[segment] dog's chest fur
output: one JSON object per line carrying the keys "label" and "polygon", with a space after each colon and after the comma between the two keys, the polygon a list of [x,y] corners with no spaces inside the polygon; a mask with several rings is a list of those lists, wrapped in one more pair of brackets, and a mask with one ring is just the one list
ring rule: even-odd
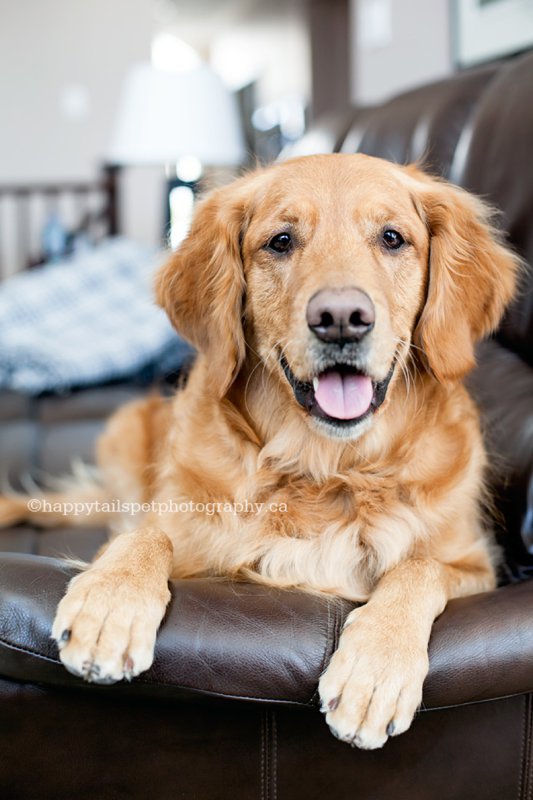
{"label": "dog's chest fur", "polygon": [[286,477],[254,487],[248,482],[240,494],[215,501],[208,507],[208,500],[187,514],[171,515],[164,523],[165,530],[172,535],[176,556],[176,575],[180,575],[180,563],[196,564],[192,572],[239,575],[280,586],[293,586],[324,591],[355,600],[367,599],[379,575],[403,558],[413,541],[413,512],[407,503],[401,501],[398,486],[387,476],[368,474],[340,476],[318,483],[304,477]]}

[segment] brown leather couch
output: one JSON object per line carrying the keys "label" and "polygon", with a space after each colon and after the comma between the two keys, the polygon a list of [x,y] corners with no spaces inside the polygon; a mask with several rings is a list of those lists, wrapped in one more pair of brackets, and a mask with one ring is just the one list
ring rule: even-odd
{"label": "brown leather couch", "polygon": [[[63,553],[88,557],[103,539],[102,531],[36,531],[24,526],[0,533],[0,630],[0,797],[9,800],[117,800],[124,798],[281,799],[408,800],[510,800],[531,798],[533,783],[533,582],[526,579],[533,571],[531,517],[526,514],[527,490],[533,471],[533,305],[530,276],[498,335],[482,347],[472,385],[483,409],[494,466],[493,491],[501,509],[500,532],[508,557],[499,590],[450,603],[435,625],[430,647],[430,673],[425,686],[423,709],[408,732],[374,753],[354,750],[332,738],[317,707],[317,679],[334,648],[350,604],[241,584],[201,580],[174,583],[172,603],[160,633],[153,668],[130,685],[86,686],[63,670],[50,637],[51,616],[72,571],[55,557]],[[404,162],[420,158],[441,174],[488,198],[503,211],[502,223],[515,247],[533,265],[533,173],[530,157],[533,140],[533,53],[507,62],[474,70],[402,95],[377,108],[347,111],[323,122],[298,145],[298,152],[360,151]],[[92,441],[109,411],[141,390],[127,384],[32,400],[5,394],[0,401],[0,448],[13,479],[26,469],[64,472],[72,455],[90,456]]]}

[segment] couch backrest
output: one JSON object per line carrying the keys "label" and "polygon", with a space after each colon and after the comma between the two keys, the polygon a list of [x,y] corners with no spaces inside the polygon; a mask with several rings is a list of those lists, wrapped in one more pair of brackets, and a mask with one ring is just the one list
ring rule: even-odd
{"label": "couch backrest", "polygon": [[[486,91],[482,93],[464,134],[466,157],[462,171],[457,176],[458,182],[466,188],[484,197],[503,213],[502,225],[511,243],[532,269],[533,265],[533,52],[506,64],[498,73]],[[507,315],[499,334],[499,339],[533,366],[533,283],[531,272],[525,276],[523,289]]]}
{"label": "couch backrest", "polygon": [[340,148],[342,152],[358,152],[387,158],[397,163],[421,162],[430,172],[449,178],[459,138],[483,90],[494,77],[497,67],[491,66],[469,72],[406,92],[373,109],[365,109],[361,121],[356,117],[352,128]]}

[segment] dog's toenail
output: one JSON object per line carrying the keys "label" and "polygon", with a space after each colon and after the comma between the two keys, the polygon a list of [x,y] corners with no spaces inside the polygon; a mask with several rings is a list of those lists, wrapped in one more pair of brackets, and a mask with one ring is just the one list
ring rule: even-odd
{"label": "dog's toenail", "polygon": [[92,682],[97,680],[99,676],[101,671],[99,666],[90,661],[85,661],[82,666],[82,674],[84,678],[87,682]]}
{"label": "dog's toenail", "polygon": [[134,666],[134,662],[131,656],[126,656],[124,663],[124,678],[128,681],[132,681]]}
{"label": "dog's toenail", "polygon": [[393,736],[393,735],[395,731],[395,722],[391,720],[387,726],[386,730],[387,736]]}
{"label": "dog's toenail", "polygon": [[335,738],[342,742],[351,744],[354,740],[354,735],[350,733],[346,734],[341,734],[333,725],[329,724],[330,731]]}
{"label": "dog's toenail", "polygon": [[334,698],[329,701],[322,701],[320,708],[321,713],[327,713],[335,710],[338,706],[339,702],[339,698]]}

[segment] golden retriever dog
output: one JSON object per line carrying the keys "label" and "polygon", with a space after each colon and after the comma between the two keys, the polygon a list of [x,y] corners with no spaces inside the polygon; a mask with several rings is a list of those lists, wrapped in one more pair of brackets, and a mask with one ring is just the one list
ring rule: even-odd
{"label": "golden retriever dog", "polygon": [[[187,384],[171,401],[155,397],[123,407],[113,416],[97,447],[103,489],[64,495],[152,503],[129,531],[114,519],[115,535],[91,565],[72,580],[58,608],[52,631],[66,669],[98,684],[130,679],[151,666],[157,632],[170,597],[168,579],[216,575],[341,596],[361,604],[348,616],[337,650],[320,679],[319,692],[327,723],[338,739],[368,750],[407,730],[422,700],[431,625],[450,599],[494,588],[496,553],[482,515],[485,458],[477,412],[461,381],[474,364],[474,343],[496,328],[514,290],[518,261],[491,226],[489,209],[480,200],[419,170],[360,155],[307,156],[258,170],[213,193],[199,204],[189,236],[157,277],[157,296],[179,333],[195,346],[199,354]],[[3,522],[29,515],[22,499],[3,499]],[[35,517],[42,524],[73,523],[67,516]],[[92,524],[106,514],[95,515],[74,521]]]}

